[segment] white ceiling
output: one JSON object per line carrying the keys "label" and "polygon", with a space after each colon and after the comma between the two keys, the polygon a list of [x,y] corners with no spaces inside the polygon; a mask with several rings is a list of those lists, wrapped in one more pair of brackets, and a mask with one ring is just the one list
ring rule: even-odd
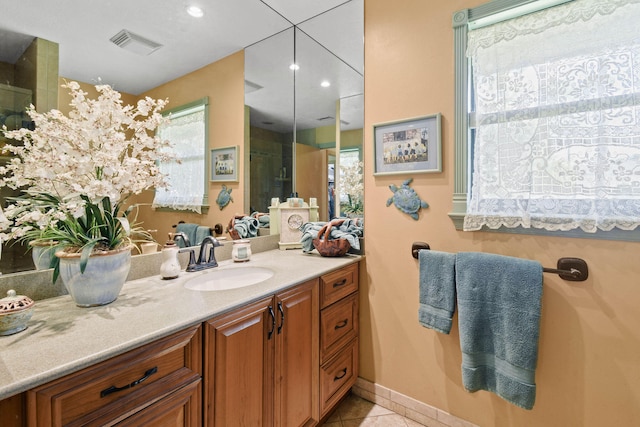
{"label": "white ceiling", "polygon": [[[300,62],[310,55],[309,66],[336,82],[325,95],[315,94],[316,99],[306,100],[296,95],[296,111],[302,113],[301,107],[308,105],[309,110],[319,103],[330,103],[319,98],[332,95],[332,111],[335,112],[335,99],[362,92],[362,82],[354,83],[363,73],[363,0],[197,0],[102,0],[98,1],[76,0],[32,0],[3,2],[0,12],[0,61],[14,63],[35,36],[59,43],[60,54],[59,72],[61,76],[89,83],[101,82],[113,85],[118,90],[133,94],[139,94],[218,60],[249,45],[253,51],[271,45],[280,50],[283,45],[270,42],[258,43],[295,25],[306,34],[296,35],[296,61]],[[247,63],[246,79],[279,93],[287,93],[288,89],[279,89],[275,85],[288,83],[287,70],[277,78],[259,83],[260,76],[277,74],[276,64],[268,65],[268,57],[274,59],[282,55],[271,51],[264,51],[262,60],[256,60],[254,69],[249,71],[250,59]],[[113,44],[109,39],[124,28],[163,46],[148,56],[137,55]],[[273,108],[271,97],[250,106],[264,113],[256,115],[264,122],[271,116],[287,121],[284,113]],[[193,18],[186,13],[186,7],[192,3],[204,9],[204,18]],[[316,119],[322,111],[305,111]],[[300,49],[305,46],[310,50],[305,56]],[[288,106],[274,105],[286,110]],[[335,63],[326,70],[328,63]],[[347,77],[350,71],[355,77]]]}

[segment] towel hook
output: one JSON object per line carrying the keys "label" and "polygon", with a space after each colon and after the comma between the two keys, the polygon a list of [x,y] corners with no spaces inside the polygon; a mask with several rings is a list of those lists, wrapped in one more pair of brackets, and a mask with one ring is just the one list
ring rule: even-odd
{"label": "towel hook", "polygon": [[[558,274],[560,278],[569,281],[585,281],[588,277],[588,268],[587,264],[583,259],[577,258],[570,258],[567,257],[558,259],[557,264],[557,269],[544,267],[543,272]],[[414,242],[411,248],[412,256],[418,260],[420,250],[429,250],[430,248],[429,244],[424,242]]]}

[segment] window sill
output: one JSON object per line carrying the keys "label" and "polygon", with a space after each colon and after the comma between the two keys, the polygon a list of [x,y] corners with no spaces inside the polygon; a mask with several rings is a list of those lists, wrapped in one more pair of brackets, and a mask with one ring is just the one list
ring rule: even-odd
{"label": "window sill", "polygon": [[[484,226],[479,232],[503,233],[512,234],[520,234],[542,236],[553,237],[576,238],[580,238],[598,240],[625,241],[634,242],[640,242],[640,229],[632,230],[628,230],[614,229],[610,231],[599,231],[595,233],[588,233],[578,229],[567,231],[552,231],[540,229],[516,227],[512,228],[501,227],[497,229],[491,229]],[[454,224],[456,230],[463,232],[464,214],[453,212],[448,214]],[[475,231],[469,231],[472,233]]]}

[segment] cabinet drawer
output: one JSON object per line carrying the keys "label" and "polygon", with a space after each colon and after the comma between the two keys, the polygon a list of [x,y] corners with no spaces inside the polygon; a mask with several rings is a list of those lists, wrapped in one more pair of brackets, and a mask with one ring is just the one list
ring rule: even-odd
{"label": "cabinet drawer", "polygon": [[321,315],[321,335],[320,339],[321,347],[321,362],[323,362],[332,356],[338,350],[358,335],[358,294],[357,292],[322,310]]}
{"label": "cabinet drawer", "polygon": [[339,352],[336,356],[321,367],[320,378],[321,412],[322,417],[342,398],[356,381],[358,373],[358,341],[356,338],[350,345]]}
{"label": "cabinet drawer", "polygon": [[129,352],[31,390],[27,393],[29,425],[47,426],[64,425],[102,425],[120,420],[152,404],[172,392],[200,379],[201,375],[201,327],[193,327]]}
{"label": "cabinet drawer", "polygon": [[201,380],[197,380],[139,412],[119,423],[115,426],[122,427],[158,426],[195,427],[202,427],[201,414]]}
{"label": "cabinet drawer", "polygon": [[358,262],[320,277],[320,288],[321,308],[324,308],[346,296],[354,292],[358,289]]}

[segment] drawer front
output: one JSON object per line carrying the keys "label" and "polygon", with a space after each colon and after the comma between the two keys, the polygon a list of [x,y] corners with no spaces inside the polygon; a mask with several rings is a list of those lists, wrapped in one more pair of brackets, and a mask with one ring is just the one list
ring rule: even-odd
{"label": "drawer front", "polygon": [[354,292],[358,289],[358,268],[359,264],[355,263],[334,272],[321,276],[320,285],[321,308],[324,308],[346,296]]}
{"label": "drawer front", "polygon": [[321,348],[321,362],[324,362],[350,341],[358,335],[358,294],[357,292],[322,310],[321,315],[321,334],[320,338]]}
{"label": "drawer front", "polygon": [[358,341],[356,338],[350,345],[339,352],[336,356],[321,367],[320,378],[321,408],[321,416],[324,416],[348,391],[355,382],[358,374]]}
{"label": "drawer front", "polygon": [[197,380],[139,412],[119,423],[115,426],[120,427],[158,426],[169,427],[202,427],[201,404],[201,380]]}
{"label": "drawer front", "polygon": [[201,377],[201,327],[194,327],[149,344],[34,389],[28,392],[29,412],[30,425],[91,425],[120,419],[144,408],[158,399]]}

